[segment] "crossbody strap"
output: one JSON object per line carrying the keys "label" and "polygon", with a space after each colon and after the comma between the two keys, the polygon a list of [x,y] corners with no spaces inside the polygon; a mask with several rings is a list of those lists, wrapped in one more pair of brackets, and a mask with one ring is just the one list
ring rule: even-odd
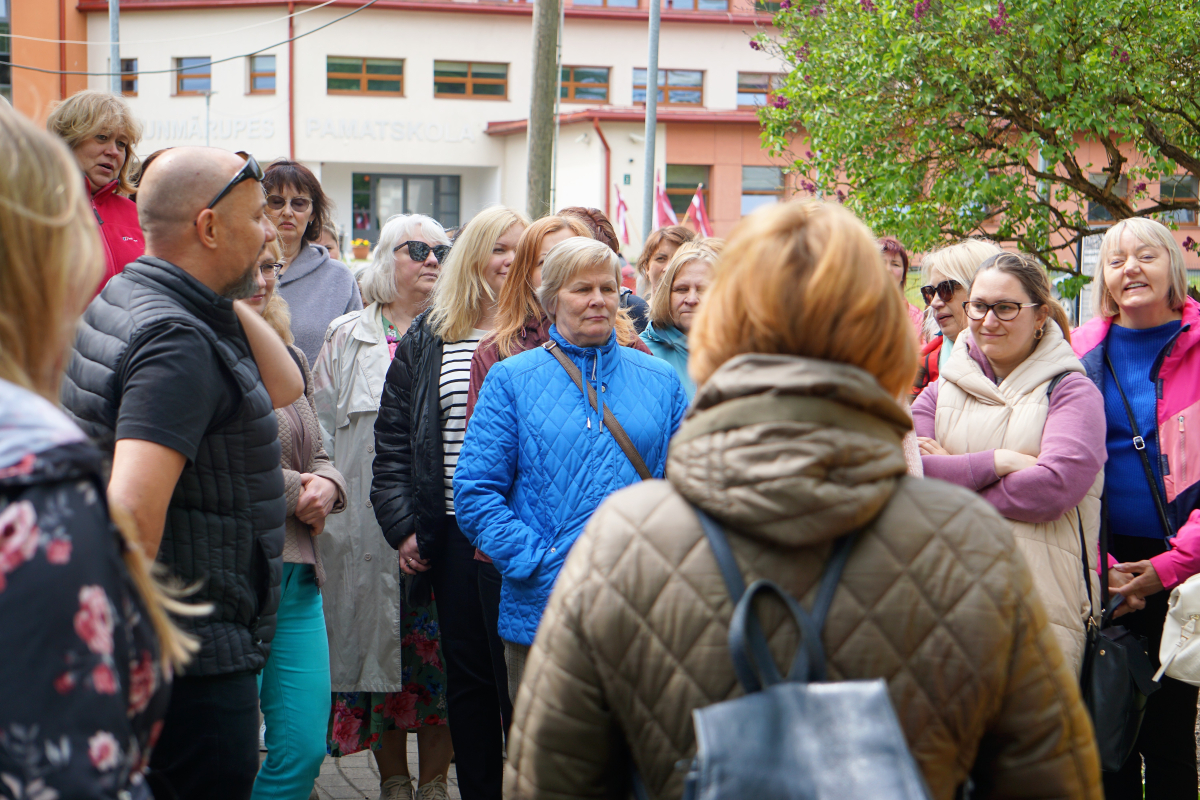
{"label": "crossbody strap", "polygon": [[1124,406],[1133,435],[1132,442],[1140,457],[1164,533],[1164,537],[1172,537],[1172,529],[1168,520],[1165,502],[1160,490],[1147,454],[1145,440],[1141,435],[1132,409],[1129,403],[1107,352],[1105,352],[1104,358]]}
{"label": "crossbody strap", "polygon": [[[604,424],[609,430],[623,452],[634,467],[641,479],[648,480],[653,477],[632,441],[617,420],[608,405],[604,404],[603,417]],[[553,339],[545,343],[544,348],[554,356],[581,392],[585,393],[592,407],[597,408],[598,404],[594,387],[584,382],[581,370],[563,353]]]}

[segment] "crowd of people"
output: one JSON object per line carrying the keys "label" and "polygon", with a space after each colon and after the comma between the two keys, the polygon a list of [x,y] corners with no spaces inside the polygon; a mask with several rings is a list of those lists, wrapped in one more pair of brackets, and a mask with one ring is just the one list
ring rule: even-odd
{"label": "crowd of people", "polygon": [[[1045,271],[1032,257],[971,238],[922,255],[923,310],[903,297],[911,256],[895,237],[877,238],[840,204],[785,202],[747,216],[724,242],[675,225],[649,234],[630,282],[612,225],[599,210],[573,207],[536,220],[494,205],[453,231],[418,213],[384,219],[369,262],[354,272],[341,261],[330,199],[304,164],[203,147],[174,147],[137,160],[140,126],[117,96],[85,90],[56,106],[44,130],[0,107],[0,646],[0,798],[309,798],[324,759],[371,751],[384,800],[446,797],[452,761],[463,799],[626,797],[633,779],[651,797],[680,798],[697,742],[691,712],[744,693],[727,647],[733,604],[698,513],[725,527],[745,581],[770,580],[797,599],[812,597],[834,541],[857,534],[821,635],[832,681],[881,677],[930,798],[1182,798],[1196,796],[1196,686],[1165,676],[1150,698],[1131,755],[1104,773],[1080,687],[1088,641],[1109,592],[1121,601],[1114,613],[1157,661],[1169,591],[1200,571],[1200,304],[1189,296],[1182,249],[1159,222],[1120,220],[1105,232],[1093,287],[1095,318],[1073,330]],[[771,657],[788,664],[802,637],[779,613],[763,622]],[[410,775],[407,733],[415,734],[419,774]]]}

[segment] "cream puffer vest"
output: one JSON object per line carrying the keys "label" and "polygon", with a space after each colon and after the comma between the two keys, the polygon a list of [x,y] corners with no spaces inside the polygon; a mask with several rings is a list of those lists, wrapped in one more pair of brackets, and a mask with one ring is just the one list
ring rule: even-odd
{"label": "cream puffer vest", "polygon": [[[940,376],[935,423],[937,440],[952,456],[994,449],[1007,449],[1038,457],[1049,404],[1048,388],[1054,379],[1065,372],[1086,372],[1056,324],[1048,323],[1035,351],[998,385],[988,378],[967,349],[974,345],[969,331],[964,331],[957,341],[947,367]],[[1098,603],[1099,593],[1096,565],[1103,469],[1079,505],[1051,523],[1029,523],[1010,520],[1018,546],[1028,565],[1057,639],[1068,661],[1080,673],[1087,616],[1099,610],[1090,608],[1083,576],[1080,525],[1087,545],[1087,557],[1094,601]]]}

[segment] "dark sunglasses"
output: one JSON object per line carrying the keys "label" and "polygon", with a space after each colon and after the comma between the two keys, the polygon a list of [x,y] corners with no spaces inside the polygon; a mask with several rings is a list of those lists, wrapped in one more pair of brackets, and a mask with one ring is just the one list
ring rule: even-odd
{"label": "dark sunglasses", "polygon": [[415,262],[422,262],[426,260],[431,250],[439,264],[442,264],[451,249],[451,245],[441,245],[431,246],[423,242],[410,240],[400,244],[393,248],[394,253],[407,246],[408,248],[409,257]]}
{"label": "dark sunglasses", "polygon": [[939,297],[944,303],[950,303],[956,290],[960,285],[957,281],[951,280],[946,280],[932,286],[928,285],[921,287],[920,291],[926,305],[931,303],[935,295]]}
{"label": "dark sunglasses", "polygon": [[203,210],[211,209],[240,183],[247,180],[263,181],[264,172],[254,157],[244,151],[236,154],[246,159],[244,164],[221,191],[205,206]]}
{"label": "dark sunglasses", "polygon": [[[312,200],[308,197],[296,196],[290,200],[290,205],[293,211],[299,213],[303,213],[309,209],[312,204]],[[289,202],[287,199],[279,195],[273,194],[267,196],[267,204],[270,209],[277,211],[282,210]]]}

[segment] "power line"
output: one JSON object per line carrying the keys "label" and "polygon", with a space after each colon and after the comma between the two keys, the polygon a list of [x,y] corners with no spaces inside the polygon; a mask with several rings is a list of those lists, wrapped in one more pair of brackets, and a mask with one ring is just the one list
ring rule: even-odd
{"label": "power line", "polygon": [[[370,0],[363,5],[329,22],[310,30],[279,42],[248,53],[212,60],[202,64],[190,65],[187,69],[191,70],[249,57],[287,44],[310,35],[339,22],[362,11],[379,2],[379,0]],[[57,75],[72,75],[106,77],[117,75],[140,75],[177,73],[181,70],[177,68],[161,70],[140,70],[136,73],[110,72],[66,71],[41,68],[0,60],[0,65],[6,65],[12,68]]]}
{"label": "power line", "polygon": [[[121,46],[180,42],[227,35],[284,21],[320,9],[333,3],[338,0],[327,0],[319,5],[299,11],[274,19],[226,31],[202,34],[194,36],[149,40],[120,41]],[[83,40],[60,40],[28,36],[8,33],[0,37],[45,43],[60,44],[77,44],[101,46],[111,46],[114,42],[106,42]]]}

